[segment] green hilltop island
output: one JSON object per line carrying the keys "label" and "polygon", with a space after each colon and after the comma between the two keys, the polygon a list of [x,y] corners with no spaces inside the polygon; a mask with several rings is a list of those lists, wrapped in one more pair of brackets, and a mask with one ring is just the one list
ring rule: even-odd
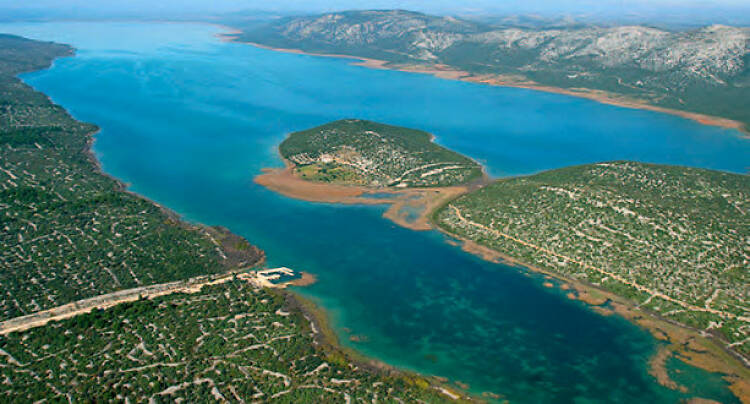
{"label": "green hilltop island", "polygon": [[282,157],[295,165],[295,171],[301,178],[312,181],[373,187],[413,188],[418,187],[442,187],[463,184],[479,179],[483,176],[481,165],[471,159],[433,143],[433,137],[427,132],[363,120],[347,119],[333,122],[310,129],[293,133],[279,146]]}

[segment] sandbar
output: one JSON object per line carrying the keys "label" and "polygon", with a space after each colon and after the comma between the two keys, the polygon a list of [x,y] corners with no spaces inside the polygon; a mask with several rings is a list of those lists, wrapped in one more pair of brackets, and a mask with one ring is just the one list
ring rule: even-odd
{"label": "sandbar", "polygon": [[[395,189],[385,188],[373,188],[362,186],[334,184],[310,181],[301,178],[295,174],[293,163],[285,160],[285,168],[271,168],[263,169],[263,174],[256,176],[254,182],[287,197],[313,202],[353,204],[386,204],[391,206],[382,216],[401,226],[414,230],[429,230],[433,228],[429,216],[436,208],[460,195],[469,191],[470,186]],[[420,212],[414,219],[406,207],[413,208],[410,212]]]}

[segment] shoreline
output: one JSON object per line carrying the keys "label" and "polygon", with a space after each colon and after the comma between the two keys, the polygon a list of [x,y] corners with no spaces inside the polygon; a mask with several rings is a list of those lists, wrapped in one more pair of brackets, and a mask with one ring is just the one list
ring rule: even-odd
{"label": "shoreline", "polygon": [[[486,176],[472,185],[428,188],[412,188],[395,190],[387,188],[380,189],[361,186],[332,184],[309,181],[303,179],[295,175],[294,170],[295,165],[282,158],[285,168],[269,168],[263,169],[263,173],[254,177],[253,181],[257,184],[287,197],[304,201],[320,203],[375,205],[390,205],[388,209],[383,213],[383,217],[390,220],[398,225],[412,230],[423,231],[432,229],[429,216],[435,208],[450,200],[471,190],[471,187],[486,181]],[[420,213],[414,218],[404,212],[404,208],[416,209]],[[386,193],[388,197],[381,197]]]}
{"label": "shoreline", "polygon": [[[21,84],[28,87],[45,98],[51,105],[61,107],[70,118],[82,124],[92,126],[92,131],[85,133],[86,145],[83,152],[92,168],[93,173],[104,177],[112,181],[117,192],[121,192],[142,200],[156,207],[172,221],[174,225],[193,231],[201,232],[213,239],[213,236],[222,234],[226,236],[236,238],[243,241],[249,245],[252,251],[258,251],[260,258],[248,268],[255,268],[265,264],[266,259],[265,252],[242,237],[233,233],[226,228],[187,221],[181,215],[167,207],[145,196],[128,189],[129,184],[105,172],[101,163],[94,152],[94,146],[101,129],[98,125],[92,123],[79,120],[61,105],[56,103],[49,95],[28,84],[19,75],[50,69],[59,58],[77,57],[77,49],[70,45],[62,44],[70,48],[67,54],[54,57],[46,67],[19,73],[15,77]],[[230,252],[222,244],[220,248],[226,253]],[[190,280],[188,277],[180,281]],[[204,275],[219,275],[219,273]],[[228,268],[232,271],[236,268]],[[219,26],[223,28],[230,28],[223,26]]]}
{"label": "shoreline", "polygon": [[601,90],[582,88],[563,88],[544,85],[528,80],[520,80],[512,75],[492,74],[474,74],[442,64],[429,65],[413,64],[396,64],[383,60],[350,55],[307,52],[297,49],[271,47],[258,43],[238,40],[236,30],[232,28],[232,32],[217,35],[224,41],[241,43],[264,49],[287,53],[323,57],[356,60],[351,64],[374,69],[388,70],[431,75],[438,78],[501,87],[518,88],[583,98],[604,104],[627,108],[663,113],[691,120],[699,124],[737,130],[742,138],[750,138],[750,129],[742,122],[722,117],[658,106],[651,104],[647,101],[633,98]]}
{"label": "shoreline", "polygon": [[[198,232],[210,238],[225,255],[223,265],[231,272],[239,270],[238,266],[245,266],[245,269],[257,268],[265,264],[267,258],[264,251],[247,240],[224,227],[191,222],[186,220],[175,211],[149,198],[128,189],[128,184],[104,171],[100,162],[93,151],[93,147],[96,140],[96,135],[102,130],[95,124],[96,129],[87,135],[87,140],[85,154],[88,160],[94,169],[94,173],[108,178],[115,183],[115,190],[140,199],[156,207],[171,220],[173,225],[181,227],[187,230]],[[228,238],[246,243],[250,252],[238,250],[216,240],[216,237]],[[256,261],[251,263],[243,262],[234,263],[227,257],[237,258],[238,254],[240,258],[250,256],[251,252],[256,252],[259,257]],[[65,109],[72,119],[78,120]],[[205,276],[219,275],[219,273],[213,274],[204,274]],[[52,105],[60,105],[55,103],[48,97]],[[190,280],[186,278],[177,281]]]}
{"label": "shoreline", "polygon": [[[213,229],[213,227],[201,224],[191,223],[184,220],[177,213],[150,199],[142,195],[137,194],[127,189],[127,184],[114,177],[106,173],[101,169],[101,165],[99,161],[96,157],[94,153],[92,148],[95,141],[95,137],[99,130],[97,129],[86,135],[88,137],[86,153],[88,157],[94,166],[94,170],[97,174],[105,176],[111,179],[116,182],[117,188],[120,192],[124,192],[130,194],[134,196],[142,199],[152,204],[160,209],[168,215],[168,217],[175,220],[177,226],[185,226],[189,228],[196,229],[203,229],[201,230]],[[395,372],[400,375],[411,375],[412,373],[406,370],[401,370],[397,368],[391,366],[379,361],[373,358],[369,358],[357,352],[350,348],[342,347],[336,338],[336,342],[328,341],[328,342],[332,347],[335,350],[342,352],[346,355],[353,355],[348,357],[351,359],[353,357],[356,359],[352,359],[354,363],[360,364],[356,358],[362,358],[362,364],[368,363],[372,364],[377,368],[382,365],[387,367],[390,371]],[[322,329],[330,326],[329,325],[329,321],[326,314],[323,309],[319,308],[312,301],[307,303],[315,307],[316,307],[319,312],[319,315],[311,314],[301,307],[306,303],[302,303],[299,301],[306,300],[305,298],[295,293],[291,292],[286,292],[291,295],[293,299],[297,300],[301,305],[298,309],[303,315],[306,314],[310,315],[312,317],[320,317],[318,320],[318,327]],[[362,199],[372,201],[371,204],[376,204],[391,203],[392,207],[383,215],[386,217],[401,225],[397,220],[386,216],[399,202],[395,199],[389,202],[388,200],[376,200],[372,198],[360,198]],[[430,217],[432,213],[442,202],[436,206],[430,209],[429,205],[425,207],[425,211],[423,213],[421,217],[426,217],[428,222],[427,230],[434,227],[429,227],[429,223],[431,223]],[[744,402],[750,402],[750,385],[747,385],[743,391],[747,394],[746,398],[739,397]],[[357,201],[349,202],[340,202],[337,200],[331,200],[330,203],[362,203],[362,201],[357,199],[357,197],[363,195],[360,193],[352,197]],[[363,60],[363,66],[368,63],[365,59],[357,57],[351,57],[336,55],[329,55],[335,57],[345,57],[353,59],[358,59]],[[265,259],[265,254],[262,254],[261,259],[254,265],[262,265]],[[515,262],[519,265],[523,265],[525,267],[533,270],[533,267],[528,266],[520,262],[511,259],[511,262]],[[452,197],[449,195],[442,199],[437,201],[443,201],[451,199],[460,194],[456,194]],[[569,283],[570,281],[560,277],[553,274],[551,276],[555,277]],[[635,320],[633,321],[637,324],[651,331],[651,329],[639,323]],[[417,228],[409,227],[408,223],[404,227],[411,228],[418,230],[426,230],[423,228]],[[632,320],[627,317],[615,309],[614,312],[616,312],[629,320]],[[373,59],[369,59],[373,61],[372,63],[387,63],[382,61],[377,61]],[[418,377],[422,378],[423,377],[415,373],[413,377]],[[430,380],[429,378],[435,376],[425,376],[426,380]],[[501,252],[494,251],[501,256],[503,256]],[[711,125],[711,123],[707,123],[698,121],[701,123]],[[388,67],[381,67],[385,69],[391,69]],[[408,195],[407,191],[401,193]],[[439,226],[435,226],[434,228],[440,229]],[[636,318],[637,314],[633,314],[634,318]],[[428,71],[418,73],[429,73]],[[658,339],[662,339],[657,337],[655,333],[654,335]],[[686,362],[692,365],[694,363]],[[53,102],[54,106],[59,104],[56,104]],[[431,382],[431,384],[435,384],[435,382]],[[468,192],[465,190],[461,192]],[[73,55],[67,55],[70,56],[75,56]],[[321,56],[326,56],[324,55],[318,55]],[[408,70],[402,70],[405,71],[410,71]],[[457,78],[460,80],[462,78]],[[376,193],[380,191],[375,191]],[[630,309],[626,307],[625,309]],[[335,338],[335,333],[333,335]],[[675,341],[675,346],[677,343]],[[669,337],[669,334],[666,335]],[[398,212],[399,208],[396,212]],[[744,384],[748,384],[747,382]],[[312,325],[312,319],[311,322]]]}
{"label": "shoreline", "polygon": [[[730,390],[742,403],[750,403],[750,369],[745,365],[744,358],[729,350],[714,337],[699,330],[675,322],[642,309],[632,302],[609,291],[521,261],[506,254],[447,231],[436,224],[432,214],[445,204],[469,190],[467,186],[458,193],[451,194],[428,207],[420,215],[426,219],[425,226],[416,227],[401,223],[389,213],[394,212],[399,200],[366,198],[367,193],[381,193],[385,192],[364,187],[351,187],[307,181],[293,175],[291,165],[285,160],[286,168],[264,169],[264,173],[254,178],[256,183],[291,198],[314,202],[356,204],[392,204],[382,216],[412,230],[437,230],[449,237],[446,242],[490,262],[506,264],[520,270],[541,274],[548,280],[555,279],[560,284],[553,284],[547,280],[545,287],[559,289],[566,293],[567,298],[580,301],[593,311],[604,316],[617,315],[650,333],[659,345],[647,364],[648,371],[660,385],[672,389],[681,387],[670,379],[665,363],[668,358],[673,356],[690,365],[712,373],[721,373]],[[392,369],[399,370],[372,358],[367,357],[349,348],[341,347],[348,353],[368,363],[378,363]],[[323,200],[314,198],[317,192],[322,192],[327,188],[334,190]],[[292,188],[298,184],[316,189],[312,193]],[[314,316],[325,316],[323,308],[316,308]],[[334,331],[330,331],[336,344],[340,344]],[[317,321],[329,321],[325,318]],[[337,190],[342,194],[336,195]]]}
{"label": "shoreline", "polygon": [[557,285],[543,285],[548,288],[558,288],[563,291],[568,291],[567,298],[585,303],[587,307],[601,315],[608,316],[616,314],[633,324],[647,331],[658,341],[664,344],[655,351],[649,361],[649,373],[656,378],[658,383],[667,388],[680,390],[680,386],[670,379],[665,364],[667,358],[674,356],[687,364],[709,372],[721,374],[729,389],[742,403],[750,403],[750,371],[745,358],[727,348],[711,334],[673,321],[641,308],[625,298],[596,286],[521,261],[501,252],[479,244],[474,241],[448,231],[437,225],[429,215],[431,222],[435,229],[460,243],[448,239],[449,243],[460,247],[464,251],[494,263],[502,263],[517,268],[544,275],[545,279],[554,279],[561,283]]}
{"label": "shoreline", "polygon": [[[29,85],[16,75],[16,79],[23,85],[44,96],[51,105],[59,106],[75,121],[92,126],[92,130],[86,133],[84,154],[91,167],[93,173],[113,181],[115,190],[143,200],[159,209],[176,226],[203,233],[216,242],[213,236],[243,241],[250,247],[251,252],[258,252],[258,259],[242,268],[237,265],[229,266],[238,258],[248,255],[217,241],[217,246],[231,258],[222,263],[228,271],[216,273],[208,273],[192,278],[179,279],[165,284],[154,284],[132,289],[122,289],[29,314],[8,319],[0,323],[0,335],[11,332],[22,332],[30,328],[45,326],[52,321],[67,319],[99,309],[109,309],[120,304],[140,300],[144,297],[149,299],[173,293],[194,293],[200,290],[203,286],[230,281],[246,269],[257,268],[267,263],[265,252],[242,237],[221,226],[213,226],[186,221],[175,211],[149,198],[129,190],[127,183],[105,172],[93,149],[101,128],[97,125],[78,120],[67,109],[53,101],[49,95]],[[316,329],[322,330],[321,341],[325,353],[344,358],[356,366],[360,366],[369,371],[403,378],[405,382],[413,384],[426,383],[431,388],[459,403],[472,403],[476,401],[472,394],[448,385],[436,376],[430,376],[394,367],[341,345],[329,324],[328,314],[313,302],[293,291],[280,288],[263,287],[271,293],[279,293],[286,297],[288,303],[299,315],[308,320],[316,340],[319,334]],[[290,286],[304,287],[316,283],[318,278],[312,273],[301,272],[301,278],[288,282]],[[77,56],[77,49],[68,45],[70,49],[68,54],[55,57],[47,66],[19,74],[49,69],[57,58]]]}
{"label": "shoreline", "polygon": [[[98,125],[77,119],[68,109],[57,103],[47,94],[26,83],[20,76],[24,74],[50,69],[58,59],[78,56],[78,49],[68,44],[61,44],[69,48],[65,54],[54,57],[44,66],[37,69],[25,70],[13,76],[22,85],[28,87],[32,91],[44,97],[50,105],[61,108],[72,120],[84,125],[91,125],[91,131],[85,133],[85,147],[82,151],[91,167],[92,173],[103,177],[113,182],[114,190],[144,201],[154,206],[165,215],[172,225],[201,234],[215,243],[225,256],[219,264],[223,266],[224,272],[205,273],[199,276],[212,277],[223,276],[245,269],[256,268],[265,264],[266,260],[265,251],[252,244],[243,237],[235,234],[223,227],[190,222],[186,220],[176,212],[153,200],[128,189],[128,184],[104,171],[101,163],[94,152],[93,148],[101,129]],[[241,251],[222,242],[226,239],[232,241],[246,244],[248,249]],[[180,278],[171,282],[189,282],[195,278]],[[109,294],[127,291],[127,289],[118,289]],[[150,284],[143,287],[158,286],[161,284]],[[39,311],[25,315],[29,316],[43,312]],[[25,316],[19,316],[4,321],[16,319]],[[88,299],[93,299],[98,296],[93,296]]]}
{"label": "shoreline", "polygon": [[[264,174],[254,177],[256,183],[288,197],[314,202],[354,204],[392,204],[383,216],[399,225],[415,230],[437,230],[449,237],[446,242],[490,262],[505,264],[521,270],[542,274],[547,280],[544,287],[561,289],[569,299],[582,301],[588,308],[603,316],[617,315],[650,333],[659,345],[647,364],[648,372],[664,387],[681,391],[680,386],[670,378],[666,365],[667,359],[673,356],[690,365],[712,373],[720,373],[732,393],[743,403],[750,403],[750,370],[744,357],[728,349],[715,336],[675,322],[640,308],[637,304],[604,289],[522,261],[463,237],[453,234],[439,226],[434,220],[433,214],[441,207],[457,197],[482,184],[477,183],[472,186],[456,187],[454,192],[439,194],[432,198],[416,199],[425,209],[419,214],[422,221],[419,226],[404,222],[397,215],[403,203],[414,203],[408,199],[366,198],[368,193],[384,194],[390,191],[373,189],[361,186],[348,186],[307,181],[293,174],[294,165],[284,159],[285,168],[264,169]],[[552,284],[551,279],[557,280],[560,284]],[[410,190],[400,190],[393,193],[402,193]],[[326,195],[322,199],[317,195]],[[415,189],[411,192],[424,191]]]}
{"label": "shoreline", "polygon": [[329,315],[319,304],[295,291],[286,289],[270,289],[269,293],[277,293],[285,297],[285,303],[290,311],[297,312],[304,321],[309,326],[315,348],[321,349],[324,355],[329,356],[328,360],[335,360],[341,357],[356,367],[362,368],[371,373],[379,374],[389,377],[402,378],[405,382],[414,384],[425,383],[430,387],[459,403],[484,402],[478,399],[477,395],[457,386],[449,385],[447,380],[439,376],[424,374],[390,365],[376,358],[368,356],[352,348],[342,345],[331,323]]}

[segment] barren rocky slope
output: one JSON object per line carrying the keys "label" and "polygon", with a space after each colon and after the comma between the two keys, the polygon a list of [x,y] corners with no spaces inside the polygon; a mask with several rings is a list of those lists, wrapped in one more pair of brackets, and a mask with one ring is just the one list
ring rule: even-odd
{"label": "barren rocky slope", "polygon": [[538,83],[566,88],[585,88],[602,90],[646,100],[657,105],[731,118],[746,123],[750,122],[750,111],[737,105],[750,98],[750,76],[747,67],[750,44],[750,29],[716,25],[690,31],[673,32],[642,26],[599,27],[595,26],[560,29],[527,29],[490,26],[449,17],[436,17],[412,12],[396,11],[355,11],[278,20],[264,27],[247,30],[239,39],[273,46],[296,48],[308,51],[340,53],[383,59],[393,63],[444,64],[476,74],[502,74],[516,80],[531,80]]}

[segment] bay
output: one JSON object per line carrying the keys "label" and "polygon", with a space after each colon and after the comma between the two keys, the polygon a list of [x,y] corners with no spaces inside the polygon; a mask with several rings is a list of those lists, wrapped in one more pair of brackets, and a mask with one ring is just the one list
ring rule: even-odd
{"label": "bay", "polygon": [[648,373],[647,361],[659,345],[648,333],[621,318],[600,316],[581,303],[567,299],[559,289],[542,287],[544,279],[521,268],[485,262],[454,247],[438,232],[416,232],[400,228],[381,217],[384,207],[319,204],[287,199],[251,182],[263,167],[282,165],[275,149],[288,133],[341,118],[362,118],[426,130],[436,135],[437,142],[481,161],[495,177],[526,174],[576,164],[623,159],[745,172],[750,164],[750,142],[736,131],[706,126],[674,116],[600,104],[589,100],[522,89],[492,87],[400,72],[366,69],[344,60],[282,53],[219,40],[220,28],[208,25],[118,22],[68,23],[0,24],[0,31],[71,44],[79,50],[75,57],[58,59],[51,69],[22,75],[23,80],[48,95],[78,118],[101,126],[93,149],[105,171],[129,184],[130,189],[178,212],[190,221],[225,226],[267,251],[270,266],[282,265],[316,274],[320,282],[297,291],[318,303],[328,313],[342,344],[392,365],[469,384],[472,392],[492,391],[517,402],[672,402],[695,395],[730,403],[736,401],[719,377],[678,362],[681,380],[695,381],[687,395],[661,387]]}

